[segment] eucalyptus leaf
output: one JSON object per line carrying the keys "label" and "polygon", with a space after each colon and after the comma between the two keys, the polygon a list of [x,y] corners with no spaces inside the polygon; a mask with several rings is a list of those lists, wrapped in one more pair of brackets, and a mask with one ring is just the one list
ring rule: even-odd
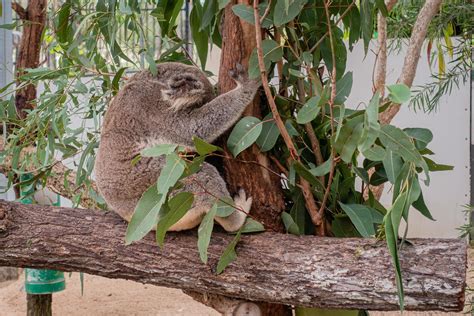
{"label": "eucalyptus leaf", "polygon": [[284,224],[285,228],[288,233],[296,235],[300,235],[300,231],[297,225],[290,214],[286,212],[282,212],[281,214],[282,220]]}
{"label": "eucalyptus leaf", "polygon": [[161,171],[156,186],[157,184],[158,193],[165,195],[168,193],[169,189],[175,185],[180,178],[184,171],[186,167],[186,165],[182,159],[177,155],[175,153],[171,153],[166,156],[166,161],[165,165]]}
{"label": "eucalyptus leaf", "polygon": [[281,26],[291,21],[300,13],[304,6],[307,2],[307,0],[293,0],[287,7],[284,0],[277,0],[276,3],[274,13],[274,24],[277,26]]}
{"label": "eucalyptus leaf", "polygon": [[210,241],[214,225],[214,217],[216,216],[217,208],[215,203],[211,209],[203,218],[199,226],[198,231],[198,247],[200,258],[203,263],[207,264],[208,256],[208,248]]}
{"label": "eucalyptus leaf", "polygon": [[270,151],[275,145],[280,135],[280,132],[276,123],[274,120],[269,121],[272,117],[271,113],[265,117],[262,125],[262,129],[261,133],[256,141],[257,144],[260,148],[262,152]]}
{"label": "eucalyptus leaf", "polygon": [[257,117],[248,116],[243,118],[236,124],[231,133],[227,141],[227,145],[232,153],[234,157],[235,157],[241,152],[252,145],[258,138],[262,130],[262,123]]}
{"label": "eucalyptus leaf", "polygon": [[432,141],[433,137],[433,136],[432,132],[428,129],[424,128],[406,128],[402,130],[407,134],[407,135],[415,140],[415,145],[418,150],[421,150],[426,148],[428,144]]}
{"label": "eucalyptus leaf", "polygon": [[321,109],[320,102],[321,98],[319,96],[315,96],[310,98],[298,112],[296,120],[298,124],[305,124],[310,122],[316,118],[319,113]]}
{"label": "eucalyptus leaf", "polygon": [[217,200],[215,204],[216,208],[216,216],[221,217],[226,217],[230,215],[235,211],[237,211],[234,206],[234,202],[231,198],[227,197]]}
{"label": "eucalyptus leaf", "polygon": [[349,217],[359,233],[366,238],[375,236],[376,232],[374,226],[376,224],[380,224],[383,220],[383,215],[376,210],[370,207],[364,205],[358,204],[344,204],[339,202],[340,206]]}
{"label": "eucalyptus leaf", "polygon": [[329,173],[330,172],[332,159],[330,158],[322,164],[314,168],[310,168],[309,172],[316,177],[323,176]]}
{"label": "eucalyptus leaf", "polygon": [[235,260],[236,256],[235,248],[241,236],[241,231],[239,230],[232,241],[229,244],[224,251],[219,260],[217,265],[216,272],[218,274],[222,273],[227,266],[233,261]]}
{"label": "eucalyptus leaf", "polygon": [[155,146],[143,149],[140,153],[142,157],[157,157],[163,155],[167,155],[173,153],[178,146],[175,144],[161,144],[159,145],[155,145]]}
{"label": "eucalyptus leaf", "polygon": [[224,151],[219,147],[208,143],[202,139],[196,136],[193,136],[193,142],[196,149],[199,155],[204,156],[210,153],[217,151]]}
{"label": "eucalyptus leaf", "polygon": [[125,239],[125,244],[127,245],[142,238],[155,227],[158,221],[158,214],[166,198],[164,194],[159,194],[156,185],[151,185],[143,194],[138,202],[127,228]]}
{"label": "eucalyptus leaf", "polygon": [[166,208],[163,207],[162,210],[166,209],[168,212],[159,212],[158,216],[158,220],[156,232],[156,240],[159,246],[163,247],[165,235],[169,228],[179,221],[187,212],[191,208],[194,198],[194,194],[187,192],[181,192],[176,195],[168,201],[168,207]]}
{"label": "eucalyptus leaf", "polygon": [[383,164],[388,180],[394,185],[399,175],[403,165],[403,161],[402,161],[401,157],[394,153],[390,150],[387,150],[385,156],[383,160]]}
{"label": "eucalyptus leaf", "polygon": [[250,233],[261,232],[265,231],[265,229],[263,225],[259,222],[249,217],[248,216],[243,226],[240,231],[242,233]]}
{"label": "eucalyptus leaf", "polygon": [[409,87],[404,84],[395,84],[393,85],[386,86],[389,92],[388,98],[394,103],[397,104],[401,104],[410,100],[411,92]]}

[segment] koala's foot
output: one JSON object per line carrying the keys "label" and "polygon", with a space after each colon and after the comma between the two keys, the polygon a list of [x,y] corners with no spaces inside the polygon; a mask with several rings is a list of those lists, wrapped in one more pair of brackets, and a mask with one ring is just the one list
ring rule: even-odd
{"label": "koala's foot", "polygon": [[[244,210],[246,214],[248,214],[250,210],[252,202],[252,198],[251,197],[247,198],[246,195],[245,191],[243,189],[239,189],[239,190],[238,194],[234,196],[234,202],[237,207]],[[242,211],[236,210],[236,212],[238,212],[242,213]]]}
{"label": "koala's foot", "polygon": [[240,229],[243,225],[250,210],[252,202],[252,198],[246,196],[245,191],[241,189],[238,194],[234,198],[234,202],[235,206],[240,209],[235,210],[232,214],[226,217],[216,217],[215,219],[226,231],[230,232],[234,232]]}

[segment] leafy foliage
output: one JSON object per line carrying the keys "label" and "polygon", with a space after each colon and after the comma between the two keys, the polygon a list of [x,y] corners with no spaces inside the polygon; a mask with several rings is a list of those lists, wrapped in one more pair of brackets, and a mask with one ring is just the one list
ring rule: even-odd
{"label": "leafy foliage", "polygon": [[[376,92],[363,110],[347,102],[352,89],[353,74],[346,71],[347,53],[360,40],[366,49],[373,36],[376,13],[388,14],[383,1],[360,0],[359,4],[345,0],[335,0],[330,3],[327,14],[322,0],[278,0],[261,3],[259,8],[265,39],[262,43],[265,70],[270,78],[279,69],[278,86],[272,90],[278,111],[296,147],[299,160],[294,161],[268,108],[262,107],[263,118],[246,116],[237,123],[226,142],[234,157],[255,143],[277,161],[286,174],[282,176],[288,207],[281,218],[289,234],[313,234],[315,226],[306,210],[300,183],[303,178],[308,182],[313,196],[323,210],[335,237],[355,236],[385,238],[394,263],[401,307],[403,308],[403,285],[398,255],[400,222],[408,219],[409,210],[415,209],[429,219],[433,219],[423,199],[420,178],[428,184],[430,171],[448,170],[450,166],[438,165],[427,157],[430,153],[428,147],[432,137],[430,130],[415,128],[401,129],[391,125],[380,126],[378,117],[391,103],[405,103],[412,97],[408,87],[398,84],[389,86],[389,100],[382,100]],[[78,171],[74,183],[66,182],[77,205],[85,191],[96,198],[98,203],[104,203],[91,185],[95,151],[99,141],[98,136],[107,104],[134,69],[145,68],[156,74],[156,62],[173,61],[192,63],[188,39],[179,34],[178,23],[184,1],[96,1],[92,4],[79,0],[64,1],[59,10],[49,10],[51,24],[44,32],[46,48],[54,63],[52,68],[26,69],[16,86],[12,84],[0,88],[0,119],[11,127],[7,146],[0,159],[11,158],[10,182],[32,165],[37,171],[32,181],[47,181],[56,159],[73,161]],[[162,145],[145,149],[135,158],[165,156],[166,165],[157,181],[142,196],[127,230],[126,243],[137,241],[155,228],[157,243],[162,246],[168,229],[184,216],[193,203],[193,193],[181,191],[183,181],[199,170],[204,159],[223,149],[195,137],[196,154],[189,153],[179,144]],[[219,31],[223,9],[230,1],[205,0],[193,2],[189,21],[195,52],[204,70],[211,45],[220,46],[222,41]],[[216,199],[215,203],[204,218],[199,229],[198,247],[201,260],[207,262],[215,216],[227,216],[235,210],[230,201]],[[44,88],[25,120],[19,120],[16,116],[13,93],[28,84],[41,84]],[[418,107],[433,107],[438,97],[452,89],[451,73],[447,71],[439,85],[416,90],[412,102]],[[221,273],[235,258],[237,244],[242,233],[263,231],[263,225],[248,217],[246,224],[238,231],[218,262],[217,273]],[[402,30],[395,34],[393,20],[413,21],[413,12],[398,6],[389,16],[390,35],[399,37],[411,33],[410,23],[398,23]],[[393,204],[387,209],[375,199],[370,187],[385,184],[391,186]],[[454,4],[446,4],[453,17],[430,34],[458,25],[464,30],[470,23],[454,10]],[[253,8],[239,3],[231,9],[242,20],[255,24]],[[256,78],[260,76],[255,49],[249,59],[249,77]],[[20,155],[22,148],[35,145],[35,151]],[[453,44],[443,31],[443,38],[449,52]],[[72,117],[81,117],[80,127],[73,124]],[[336,78],[335,87],[325,73]],[[159,28],[143,22],[151,19]]]}

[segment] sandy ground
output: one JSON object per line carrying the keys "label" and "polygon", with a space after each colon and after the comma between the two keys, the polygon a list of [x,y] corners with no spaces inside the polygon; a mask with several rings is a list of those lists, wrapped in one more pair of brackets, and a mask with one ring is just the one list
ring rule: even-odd
{"label": "sandy ground", "polygon": [[[66,315],[71,316],[87,315],[96,316],[108,315],[121,316],[143,315],[180,316],[190,315],[197,316],[220,316],[216,311],[196,302],[179,290],[147,285],[125,280],[114,280],[85,274],[84,287],[84,295],[81,295],[79,273],[74,273],[70,276],[66,275],[67,287],[65,291],[53,295],[53,315],[58,316]],[[23,288],[23,274],[19,281],[0,283],[0,316],[9,316],[26,315],[26,295]],[[470,250],[468,285],[474,289],[474,249]],[[469,313],[421,313],[407,312],[402,315],[408,316],[467,315]],[[401,315],[398,313],[383,313],[371,312],[370,316],[390,316]]]}

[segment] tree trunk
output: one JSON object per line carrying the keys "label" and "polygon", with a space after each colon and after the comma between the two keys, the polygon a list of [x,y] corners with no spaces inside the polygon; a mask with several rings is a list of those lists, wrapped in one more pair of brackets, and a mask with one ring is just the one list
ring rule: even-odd
{"label": "tree trunk", "polygon": [[[17,55],[16,66],[16,74],[17,78],[21,76],[26,68],[38,68],[40,60],[41,36],[43,32],[46,20],[46,14],[47,0],[29,0],[26,10],[19,4],[15,2],[12,3],[12,8],[21,19],[23,23],[23,27],[19,51]],[[35,108],[33,102],[36,98],[36,88],[32,83],[23,89],[17,91],[15,98],[15,104],[19,118],[22,119],[26,117],[26,110]]]}
{"label": "tree trunk", "polygon": [[[267,167],[273,168],[266,154],[260,152],[257,146],[253,145],[252,147],[244,151],[239,155],[237,160],[230,159],[224,159],[223,163],[226,182],[231,193],[235,193],[242,187],[253,199],[252,215],[264,224],[267,229],[283,232],[283,227],[280,216],[285,207],[284,198],[280,178],[257,164],[239,162],[238,160],[251,161]],[[222,33],[222,44],[221,61],[219,73],[219,93],[224,93],[235,88],[235,83],[228,74],[230,70],[235,69],[236,64],[240,62],[247,70],[249,57],[256,45],[254,26],[242,21],[234,15],[231,8],[237,1],[232,1],[224,10]],[[244,112],[244,116],[249,115],[261,118],[260,102],[258,95]],[[225,136],[220,142],[221,146],[225,147]],[[240,1],[248,5],[250,1]]]}
{"label": "tree trunk", "polygon": [[[238,156],[239,160],[256,162],[262,166],[252,163],[245,163],[237,160],[223,159],[224,176],[230,192],[234,194],[242,187],[253,200],[251,214],[269,229],[282,232],[283,228],[280,215],[284,209],[285,205],[280,178],[262,167],[272,167],[266,154],[260,152],[255,144]],[[253,50],[256,46],[255,37],[255,30],[253,26],[241,20],[233,14],[231,7],[237,3],[252,4],[247,0],[233,0],[224,10],[222,29],[222,46],[218,85],[220,93],[224,93],[235,88],[235,83],[229,75],[229,71],[234,69],[238,63],[248,69],[248,61]],[[291,315],[291,310],[288,306],[259,303],[261,314],[275,316],[282,315]],[[262,118],[258,93],[254,100],[244,112],[244,116],[249,115]],[[227,150],[225,142],[226,136],[220,139],[220,145]]]}
{"label": "tree trunk", "polygon": [[52,295],[50,294],[41,295],[37,295],[27,294],[27,316],[52,316]]}
{"label": "tree trunk", "polygon": [[[168,234],[164,248],[160,249],[155,243],[153,233],[142,240],[129,246],[124,245],[126,222],[113,212],[107,212],[36,205],[29,205],[0,201],[0,265],[83,272],[111,278],[123,278],[140,282],[238,298],[242,299],[300,306],[341,309],[398,310],[398,301],[393,266],[385,242],[366,238],[349,238],[345,239],[310,236],[296,236],[269,232],[243,236],[237,248],[238,257],[220,276],[214,273],[220,255],[233,236],[222,233],[214,233],[209,250],[209,262],[206,266],[200,260],[196,245],[197,239],[195,231]],[[399,252],[405,289],[405,307],[409,310],[428,310],[459,311],[463,308],[466,271],[466,242],[460,239],[413,239]]]}
{"label": "tree trunk", "polygon": [[[12,2],[12,8],[23,22],[23,26],[21,40],[19,49],[17,53],[16,68],[16,72],[17,84],[22,83],[18,78],[25,73],[23,69],[30,68],[38,68],[40,61],[41,38],[46,22],[46,16],[47,0],[29,0],[28,5],[26,9],[16,2]],[[20,119],[24,119],[27,114],[27,110],[33,109],[35,105],[34,102],[36,98],[36,88],[34,84],[29,84],[16,92],[15,99],[15,105],[17,114]],[[52,314],[51,307],[52,294],[38,295],[33,295],[27,294],[27,316],[47,316]]]}

